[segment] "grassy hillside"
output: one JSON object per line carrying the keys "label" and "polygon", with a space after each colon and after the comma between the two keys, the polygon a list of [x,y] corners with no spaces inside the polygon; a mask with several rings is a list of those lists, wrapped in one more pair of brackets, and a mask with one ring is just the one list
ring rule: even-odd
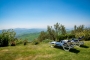
{"label": "grassy hillside", "polygon": [[70,52],[65,51],[61,48],[51,48],[49,43],[45,43],[43,42],[38,45],[31,45],[29,42],[28,45],[24,46],[23,44],[15,46],[1,47],[0,48],[0,60],[90,60],[90,41],[85,41],[85,45],[80,47],[76,46],[74,49],[70,50]]}
{"label": "grassy hillside", "polygon": [[16,37],[18,38],[21,38],[22,40],[27,39],[29,40],[27,41],[31,41],[37,38],[38,38],[38,37],[40,33],[31,33],[27,34],[23,34]]}

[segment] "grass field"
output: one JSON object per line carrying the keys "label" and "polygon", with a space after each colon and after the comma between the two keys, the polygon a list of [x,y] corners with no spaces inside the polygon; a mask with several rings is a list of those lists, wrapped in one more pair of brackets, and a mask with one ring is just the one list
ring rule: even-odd
{"label": "grass field", "polygon": [[1,47],[0,48],[0,60],[90,60],[90,41],[85,41],[85,45],[80,47],[76,46],[75,48],[70,50],[71,51],[65,51],[61,48],[56,47],[58,48],[51,48],[49,43],[45,43],[43,42],[37,45],[33,45],[29,43],[25,46],[22,44],[15,46]]}

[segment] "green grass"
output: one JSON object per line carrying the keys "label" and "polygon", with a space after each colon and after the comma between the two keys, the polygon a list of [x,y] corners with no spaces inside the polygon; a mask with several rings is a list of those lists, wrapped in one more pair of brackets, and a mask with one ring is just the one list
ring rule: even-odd
{"label": "green grass", "polygon": [[76,46],[76,47],[68,52],[69,51],[65,51],[61,48],[51,48],[49,43],[45,43],[43,42],[37,45],[33,45],[29,43],[25,46],[22,44],[15,46],[1,47],[0,48],[0,60],[90,60],[90,41],[85,41],[85,45],[81,47]]}

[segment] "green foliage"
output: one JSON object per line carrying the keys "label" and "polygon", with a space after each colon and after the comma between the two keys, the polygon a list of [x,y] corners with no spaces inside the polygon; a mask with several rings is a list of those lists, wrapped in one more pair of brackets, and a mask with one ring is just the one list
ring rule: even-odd
{"label": "green foliage", "polygon": [[39,34],[38,40],[41,42],[46,39],[48,38],[48,36],[47,32],[41,31],[40,36]]}
{"label": "green foliage", "polygon": [[73,29],[71,33],[76,35],[74,36],[77,38],[81,36],[84,36],[84,40],[90,40],[90,28],[84,28],[84,25],[81,25],[77,27],[75,24],[74,29],[74,31]]}
{"label": "green foliage", "polygon": [[40,43],[40,41],[36,39],[34,40],[33,40],[31,44],[36,45]]}
{"label": "green foliage", "polygon": [[58,37],[59,41],[62,40],[66,39],[67,37],[64,35],[59,35]]}
{"label": "green foliage", "polygon": [[53,40],[47,39],[46,39],[41,42],[48,43],[52,41]]}
{"label": "green foliage", "polygon": [[28,40],[26,39],[23,41],[25,46],[26,45],[27,45]]}
{"label": "green foliage", "polygon": [[68,34],[64,35],[59,35],[58,38],[59,40],[58,41],[62,40],[67,39],[75,38],[75,35],[71,34]]}
{"label": "green foliage", "polygon": [[19,39],[16,40],[16,45],[18,45],[23,44],[23,40]]}
{"label": "green foliage", "polygon": [[59,40],[58,37],[60,35],[65,35],[66,34],[66,30],[64,26],[65,25],[59,24],[61,23],[57,23],[53,26],[55,27],[49,26],[47,27],[47,31],[50,36],[51,39],[54,40],[58,41]]}
{"label": "green foliage", "polygon": [[15,36],[16,34],[13,29],[9,29],[7,30],[3,30],[1,34],[0,35],[0,46],[8,46],[10,44],[8,43],[15,40]]}
{"label": "green foliage", "polygon": [[56,38],[55,30],[51,27],[53,26],[47,26],[47,28],[48,38],[52,40],[55,40]]}
{"label": "green foliage", "polygon": [[90,28],[84,28],[84,25],[76,26],[75,24],[74,29],[74,30],[68,32],[68,30],[67,32],[64,26],[65,25],[59,24],[61,23],[57,23],[55,24],[53,25],[55,26],[47,26],[47,32],[42,31],[39,36],[39,40],[38,38],[39,41],[44,41],[42,40],[48,39],[56,41],[64,40],[65,39],[78,38],[82,36],[84,36],[84,40],[90,40]]}
{"label": "green foliage", "polygon": [[75,35],[73,34],[67,34],[65,35],[67,39],[75,38]]}
{"label": "green foliage", "polygon": [[85,35],[84,40],[90,40],[90,28],[86,28],[82,33],[84,37]]}

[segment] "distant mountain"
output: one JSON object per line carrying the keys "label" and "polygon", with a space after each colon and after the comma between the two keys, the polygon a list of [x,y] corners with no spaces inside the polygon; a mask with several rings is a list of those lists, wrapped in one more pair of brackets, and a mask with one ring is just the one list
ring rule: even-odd
{"label": "distant mountain", "polygon": [[0,33],[2,33],[2,30],[0,30]]}
{"label": "distant mountain", "polygon": [[18,34],[16,35],[21,34],[33,33],[37,33],[42,31],[46,31],[46,29],[29,29],[21,28],[17,28],[13,30]]}
{"label": "distant mountain", "polygon": [[[15,31],[17,36],[19,35],[32,33],[37,33],[42,31],[46,31],[46,29],[34,28],[30,29],[22,28],[15,28],[14,31]],[[66,29],[67,32],[69,32],[73,29]],[[0,34],[2,31],[3,30],[0,30]],[[6,28],[6,30],[7,30],[7,29]]]}
{"label": "distant mountain", "polygon": [[[46,31],[46,29],[33,28],[33,29],[20,28],[15,28],[14,31],[15,31],[17,35],[25,34],[32,33],[37,33],[42,31]],[[0,34],[2,31],[3,30],[0,30]]]}

